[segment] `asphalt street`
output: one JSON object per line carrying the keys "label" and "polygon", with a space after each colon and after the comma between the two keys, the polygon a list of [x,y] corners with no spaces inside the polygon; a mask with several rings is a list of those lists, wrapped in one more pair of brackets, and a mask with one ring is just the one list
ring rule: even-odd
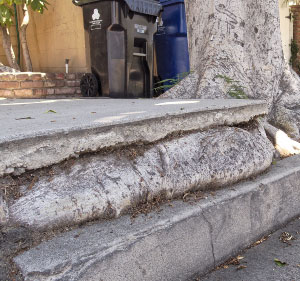
{"label": "asphalt street", "polygon": [[224,264],[206,276],[201,278],[197,278],[193,280],[210,281],[281,281],[296,281],[300,280],[300,219],[296,219],[284,227],[274,233],[261,243],[258,242],[257,245],[250,248],[233,259],[228,261]]}

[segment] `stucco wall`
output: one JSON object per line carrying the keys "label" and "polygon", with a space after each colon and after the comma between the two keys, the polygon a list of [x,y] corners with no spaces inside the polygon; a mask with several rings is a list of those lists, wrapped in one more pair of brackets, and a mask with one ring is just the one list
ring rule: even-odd
{"label": "stucco wall", "polygon": [[[31,17],[27,32],[27,37],[33,65],[34,71],[51,72],[65,72],[65,58],[70,59],[70,72],[85,72],[89,69],[86,54],[85,34],[83,26],[83,22],[82,9],[74,5],[71,0],[47,0],[50,4],[47,11],[42,14],[35,12],[30,13]],[[11,31],[13,35],[12,39],[15,51],[17,55],[17,44],[15,27],[11,27]],[[0,54],[0,61],[7,65],[7,63],[2,46],[2,38],[1,37]],[[22,70],[24,70],[22,61]],[[18,13],[21,14],[21,9]]]}
{"label": "stucco wall", "polygon": [[28,30],[28,39],[31,49],[33,64],[35,71],[54,72],[60,72],[65,70],[65,58],[70,59],[70,72],[86,72],[88,67],[86,58],[85,39],[85,34],[83,26],[83,22],[82,9],[74,5],[71,0],[50,0],[48,10],[44,14],[32,13],[32,20]]}
{"label": "stucco wall", "polygon": [[290,7],[285,4],[283,4],[283,0],[279,0],[280,20],[281,35],[283,47],[284,55],[287,62],[289,62],[291,54],[290,47],[291,40],[293,36],[293,24],[291,20],[285,17],[290,16]]}

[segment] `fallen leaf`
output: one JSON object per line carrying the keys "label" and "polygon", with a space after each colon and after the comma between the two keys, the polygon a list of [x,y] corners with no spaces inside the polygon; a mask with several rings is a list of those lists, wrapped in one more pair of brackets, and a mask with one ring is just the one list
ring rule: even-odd
{"label": "fallen leaf", "polygon": [[18,118],[14,120],[26,120],[35,119],[31,117],[25,117],[23,118]]}
{"label": "fallen leaf", "polygon": [[57,120],[53,120],[49,122],[54,123],[57,122],[55,121]]}
{"label": "fallen leaf", "polygon": [[287,265],[287,263],[285,262],[283,262],[278,259],[274,259],[275,264],[280,267],[283,267]]}
{"label": "fallen leaf", "polygon": [[92,114],[96,114],[98,112],[91,112]]}
{"label": "fallen leaf", "polygon": [[287,232],[284,232],[280,235],[279,240],[283,243],[287,243],[285,244],[291,245],[290,241],[292,240],[296,240],[295,239],[291,234]]}
{"label": "fallen leaf", "polygon": [[58,113],[56,111],[52,110],[48,110],[48,111],[44,113]]}
{"label": "fallen leaf", "polygon": [[246,268],[248,267],[244,265],[240,265],[237,269],[237,270],[241,270]]}

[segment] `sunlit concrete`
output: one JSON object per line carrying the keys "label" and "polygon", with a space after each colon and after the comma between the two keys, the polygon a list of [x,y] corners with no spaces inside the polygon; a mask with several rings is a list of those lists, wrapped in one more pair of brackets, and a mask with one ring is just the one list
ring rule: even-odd
{"label": "sunlit concrete", "polygon": [[0,170],[0,175],[12,173],[21,173],[29,169],[35,169],[51,165],[88,151],[96,151],[105,147],[133,144],[139,142],[155,142],[175,132],[202,130],[218,126],[240,124],[267,113],[267,106],[265,102],[256,100],[153,100],[140,99],[132,100],[110,99],[68,99],[66,100],[0,100],[0,151],[1,155]]}

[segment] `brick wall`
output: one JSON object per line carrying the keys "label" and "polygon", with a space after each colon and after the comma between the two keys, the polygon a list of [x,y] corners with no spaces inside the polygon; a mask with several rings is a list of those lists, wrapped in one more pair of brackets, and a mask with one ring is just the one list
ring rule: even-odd
{"label": "brick wall", "polygon": [[7,74],[0,74],[0,97],[9,98],[60,98],[77,97],[81,96],[80,87],[80,80],[83,74],[79,73],[74,74],[54,73],[26,73],[21,73]]}
{"label": "brick wall", "polygon": [[[300,48],[300,5],[293,5],[292,7],[291,5],[291,10],[293,18],[293,39],[297,44]],[[295,68],[294,70],[299,73],[298,68]],[[298,54],[298,59],[300,59],[300,54]]]}

